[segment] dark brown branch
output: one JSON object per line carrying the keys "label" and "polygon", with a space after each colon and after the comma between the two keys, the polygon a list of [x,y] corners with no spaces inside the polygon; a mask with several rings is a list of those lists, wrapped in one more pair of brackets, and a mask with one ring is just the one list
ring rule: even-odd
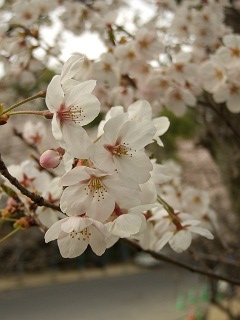
{"label": "dark brown branch", "polygon": [[150,250],[145,250],[137,243],[127,239],[123,239],[123,241],[140,251],[150,254],[153,257],[158,260],[166,262],[188,270],[192,272],[207,276],[213,279],[225,281],[234,285],[240,285],[240,280],[235,278],[230,277],[226,275],[216,273],[212,271],[203,269],[203,268],[196,267],[188,263],[183,262],[174,258],[166,256],[160,253]]}
{"label": "dark brown branch", "polygon": [[48,207],[61,212],[61,211],[60,207],[53,204],[47,201],[41,196],[29,191],[29,190],[22,186],[17,179],[10,174],[5,164],[2,159],[1,154],[0,155],[0,173],[13,185],[24,195],[31,199],[35,204],[39,206],[43,206]]}

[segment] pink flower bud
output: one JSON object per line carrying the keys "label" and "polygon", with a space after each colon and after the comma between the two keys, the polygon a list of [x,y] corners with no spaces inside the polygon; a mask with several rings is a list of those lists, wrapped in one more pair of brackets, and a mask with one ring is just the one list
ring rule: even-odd
{"label": "pink flower bud", "polygon": [[62,159],[63,154],[62,154],[56,149],[48,149],[50,150],[46,150],[40,157],[39,161],[41,166],[46,169],[56,168],[60,163]]}

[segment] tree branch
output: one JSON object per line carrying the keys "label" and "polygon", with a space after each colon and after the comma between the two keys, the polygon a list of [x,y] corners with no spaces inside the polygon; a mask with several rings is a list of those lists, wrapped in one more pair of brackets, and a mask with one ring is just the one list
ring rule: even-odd
{"label": "tree branch", "polygon": [[144,250],[139,244],[128,239],[123,239],[123,241],[140,251],[150,254],[151,256],[160,261],[163,261],[177,266],[188,270],[192,272],[207,276],[213,279],[225,281],[234,285],[240,285],[240,280],[235,278],[230,277],[226,275],[216,273],[212,271],[203,269],[203,268],[196,267],[188,263],[183,262],[179,260],[162,254],[151,250]]}
{"label": "tree branch", "polygon": [[61,212],[61,211],[60,207],[53,204],[47,201],[41,196],[29,191],[29,190],[22,186],[17,179],[10,174],[5,164],[2,159],[1,154],[0,155],[0,173],[13,185],[24,195],[31,199],[35,204],[39,206],[43,206],[48,207]]}

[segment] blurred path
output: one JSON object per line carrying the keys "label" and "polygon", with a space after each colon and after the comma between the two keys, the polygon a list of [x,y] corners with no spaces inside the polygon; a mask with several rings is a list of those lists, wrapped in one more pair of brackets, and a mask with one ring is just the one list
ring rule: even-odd
{"label": "blurred path", "polygon": [[196,275],[184,270],[164,264],[153,269],[142,269],[136,268],[136,272],[129,274],[113,275],[105,277],[103,272],[101,277],[93,279],[77,280],[69,283],[53,284],[28,288],[11,290],[7,290],[0,292],[0,319],[3,320],[171,320],[180,319],[182,314],[186,314],[188,309],[180,313],[176,308],[176,302],[179,294],[188,295],[189,290],[198,292],[203,285],[203,280]]}

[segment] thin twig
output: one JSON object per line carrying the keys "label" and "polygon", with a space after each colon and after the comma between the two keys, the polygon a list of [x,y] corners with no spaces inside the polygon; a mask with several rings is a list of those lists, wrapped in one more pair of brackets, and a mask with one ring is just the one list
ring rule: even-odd
{"label": "thin twig", "polygon": [[207,276],[213,279],[222,280],[235,285],[240,285],[240,280],[230,277],[226,275],[216,273],[212,271],[201,269],[203,268],[196,267],[191,264],[183,262],[177,259],[163,255],[163,254],[150,250],[144,250],[139,244],[128,239],[123,239],[123,241],[132,246],[138,250],[149,254],[153,257],[158,260],[167,262],[177,266],[188,270],[192,272]]}

